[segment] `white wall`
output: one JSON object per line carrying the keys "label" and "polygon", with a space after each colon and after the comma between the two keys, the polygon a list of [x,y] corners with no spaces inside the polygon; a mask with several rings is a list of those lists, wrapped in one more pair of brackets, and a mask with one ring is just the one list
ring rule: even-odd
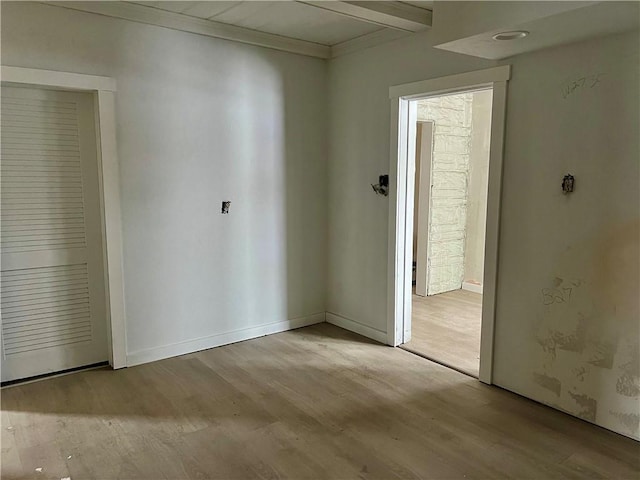
{"label": "white wall", "polygon": [[[500,243],[494,376],[496,383],[619,432],[639,438],[640,402],[640,316],[638,296],[640,289],[640,211],[639,84],[640,41],[637,31],[513,58],[513,75],[509,86]],[[576,191],[564,197],[559,184],[567,172],[576,176]]]}
{"label": "white wall", "polygon": [[464,281],[479,285],[483,284],[487,202],[488,174],[490,141],[492,94],[491,89],[472,93],[472,110],[471,143],[469,167],[466,236],[464,254]]}
{"label": "white wall", "polygon": [[[494,379],[497,384],[622,433],[638,437],[639,402],[638,225],[639,220],[638,173],[638,34],[630,33],[548,50],[512,59],[514,76],[509,86],[498,280]],[[331,105],[329,177],[329,259],[328,310],[365,326],[359,331],[386,332],[388,200],[372,193],[368,185],[380,173],[389,172],[389,86],[482,68],[494,63],[434,50],[428,32],[333,60],[330,66]],[[577,177],[576,193],[564,197],[560,191],[561,176],[571,171]],[[554,288],[572,288],[572,298],[545,305]],[[573,85],[600,73],[599,85],[578,87]]]}
{"label": "white wall", "polygon": [[363,325],[372,333],[386,332],[387,292],[387,258],[389,198],[374,195],[369,185],[377,179],[379,174],[389,173],[390,103],[388,86],[491,66],[491,62],[430,48],[428,32],[334,59],[330,64],[330,101],[329,206],[329,271],[327,311]]}
{"label": "white wall", "polygon": [[[117,80],[117,132],[121,179],[128,352],[135,363],[265,331],[264,325],[325,312],[326,219],[326,61],[40,4],[2,2],[2,64],[110,76]],[[230,215],[220,215],[221,201],[232,200]],[[225,338],[214,336],[234,332]]]}

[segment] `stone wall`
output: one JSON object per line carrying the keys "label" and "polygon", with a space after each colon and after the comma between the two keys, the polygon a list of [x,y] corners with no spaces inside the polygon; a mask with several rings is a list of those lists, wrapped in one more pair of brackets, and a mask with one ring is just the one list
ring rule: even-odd
{"label": "stone wall", "polygon": [[435,294],[461,288],[464,275],[465,234],[467,217],[467,193],[471,140],[472,106],[473,94],[467,93],[432,98],[423,100],[418,103],[418,121],[434,121],[432,169],[431,173],[432,191],[430,206],[430,227],[428,255],[431,261],[427,294]]}

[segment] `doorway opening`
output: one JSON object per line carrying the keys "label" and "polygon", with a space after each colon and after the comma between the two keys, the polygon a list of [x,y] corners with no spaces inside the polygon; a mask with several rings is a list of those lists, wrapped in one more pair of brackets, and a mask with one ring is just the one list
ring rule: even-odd
{"label": "doorway opening", "polygon": [[[473,376],[488,384],[492,384],[500,206],[507,85],[511,71],[509,65],[496,67],[390,87],[391,112],[390,214],[388,260],[388,344],[404,348]],[[421,328],[430,342],[437,338],[437,329],[446,327],[447,321],[437,319],[436,311],[445,312],[445,308],[437,303],[458,303],[468,309],[467,313],[440,315],[449,318],[448,346],[438,349],[439,355],[433,346],[419,347]],[[465,357],[474,363],[471,367],[446,357],[465,344],[462,329],[455,330],[452,318],[474,333],[467,336],[475,351],[466,350]],[[483,142],[485,164],[474,169],[470,159],[473,144]],[[474,142],[473,97],[478,96],[476,120],[484,124],[475,128],[476,138]],[[470,192],[477,191],[485,193],[470,202]],[[457,302],[446,297],[462,296]],[[467,220],[476,222],[470,229]],[[414,278],[414,242],[416,266]],[[475,320],[463,322],[465,316]]]}
{"label": "doorway opening", "polygon": [[412,288],[412,316],[409,328],[409,340],[402,344],[403,348],[477,378],[479,371],[483,279],[492,95],[492,88],[485,89],[441,95],[412,101],[417,114],[413,208]]}

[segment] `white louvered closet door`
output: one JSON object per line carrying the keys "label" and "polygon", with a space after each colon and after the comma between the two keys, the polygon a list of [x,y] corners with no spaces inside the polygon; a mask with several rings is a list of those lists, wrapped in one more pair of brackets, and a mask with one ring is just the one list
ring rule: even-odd
{"label": "white louvered closet door", "polygon": [[0,151],[1,199],[1,284],[0,288],[2,323],[1,333],[2,365],[1,370],[3,382],[64,370],[105,361],[108,357],[101,223],[93,98],[91,94],[2,86],[0,119],[1,139]]}

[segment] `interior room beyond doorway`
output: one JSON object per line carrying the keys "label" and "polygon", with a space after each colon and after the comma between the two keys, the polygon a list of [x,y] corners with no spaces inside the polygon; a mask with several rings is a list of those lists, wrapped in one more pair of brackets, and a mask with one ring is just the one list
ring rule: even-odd
{"label": "interior room beyond doorway", "polygon": [[489,157],[491,122],[492,89],[485,89],[417,100],[416,157],[414,212],[412,317],[410,341],[403,344],[404,348],[476,377],[479,372],[480,343]]}

